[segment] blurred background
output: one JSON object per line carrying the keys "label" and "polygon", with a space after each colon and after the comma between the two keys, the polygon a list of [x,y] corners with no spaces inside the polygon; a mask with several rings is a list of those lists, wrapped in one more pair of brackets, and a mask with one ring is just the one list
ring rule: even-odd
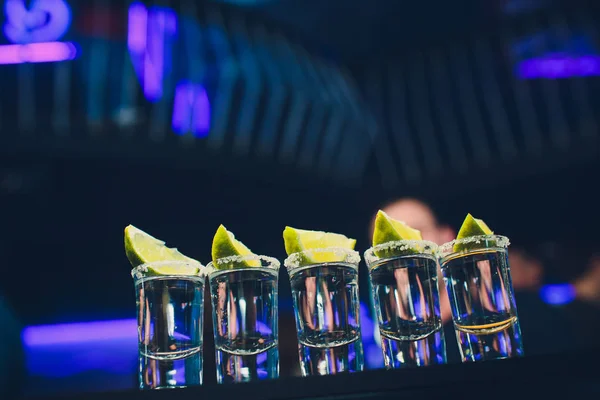
{"label": "blurred background", "polygon": [[[32,395],[132,388],[136,386],[137,353],[133,282],[123,248],[123,228],[131,223],[204,263],[209,261],[212,236],[221,222],[257,253],[285,258],[282,236],[284,226],[339,232],[358,239],[360,253],[369,247],[369,224],[378,208],[396,199],[415,196],[431,206],[441,224],[457,229],[468,211],[485,220],[494,230],[512,238],[513,275],[525,276],[522,286],[535,310],[544,309],[550,317],[524,328],[525,348],[542,336],[552,343],[531,352],[552,352],[595,346],[600,318],[600,261],[598,201],[600,98],[600,6],[591,0],[396,1],[392,0],[162,0],[139,2],[120,0],[0,0],[0,254],[2,258],[0,281],[0,354],[11,381]],[[297,374],[296,341],[287,272],[280,271],[281,376]],[[368,367],[383,366],[371,317],[365,265],[361,265],[364,337]],[[211,350],[205,349],[205,380],[214,381]],[[556,332],[558,325],[573,328],[568,337]],[[205,341],[210,347],[212,332],[207,319]]]}

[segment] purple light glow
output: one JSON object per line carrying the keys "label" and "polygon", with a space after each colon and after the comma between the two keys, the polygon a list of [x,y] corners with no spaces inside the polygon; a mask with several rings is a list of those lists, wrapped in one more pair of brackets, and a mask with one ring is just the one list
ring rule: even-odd
{"label": "purple light glow", "polygon": [[[148,9],[141,3],[137,2],[130,5],[128,13],[128,47],[131,60],[147,100],[155,102],[163,98],[163,83],[164,75],[168,67],[169,55],[165,53],[166,40],[177,34],[177,16],[172,9],[153,7]],[[181,135],[190,132],[197,137],[203,137],[208,135],[210,127],[210,103],[205,89],[199,84],[183,81],[178,84],[175,90],[172,120],[172,127],[174,132]]]}
{"label": "purple light glow", "polygon": [[370,313],[369,308],[365,303],[360,303],[360,308],[361,330],[362,337],[369,339],[374,337],[376,327],[373,321],[370,317]]}
{"label": "purple light glow", "polygon": [[[130,375],[135,369],[138,362],[138,345],[137,322],[134,318],[124,320],[110,320],[50,325],[32,326],[25,328],[22,333],[22,338],[26,353],[28,371],[31,375],[58,378],[68,377],[90,371],[108,373],[113,380],[114,375]],[[190,340],[187,336],[175,333],[174,338],[181,340]]]}
{"label": "purple light glow", "polygon": [[0,64],[42,63],[45,62],[55,62],[71,60],[77,57],[77,51],[75,45],[68,42],[46,42],[44,43],[19,44],[9,45],[0,45]]}
{"label": "purple light glow", "polygon": [[65,344],[73,344],[133,338],[135,341],[137,336],[137,321],[133,319],[121,320],[101,321],[61,324],[52,325],[32,326],[25,328],[22,333],[23,342],[26,347],[51,346]]}
{"label": "purple light glow", "polygon": [[167,36],[171,37],[176,34],[177,26],[177,17],[173,10],[162,8],[153,8],[149,11],[142,3],[134,3],[129,7],[128,16],[128,47],[134,68],[142,85],[145,97],[152,102],[160,100],[163,94],[163,79],[165,71],[165,40]]}
{"label": "purple light glow", "polygon": [[46,42],[50,42],[58,40],[68,31],[71,23],[71,12],[69,7],[64,0],[35,0],[31,1],[28,9],[24,0],[6,0],[5,6],[6,22],[4,29],[5,36],[12,42],[18,44]]}
{"label": "purple light glow", "polygon": [[144,54],[144,93],[147,99],[151,101],[159,100],[162,96],[162,88],[164,68],[164,35],[165,31],[164,14],[160,13],[152,13],[149,23],[150,27],[148,35],[148,41],[147,48]]}
{"label": "purple light glow", "polygon": [[375,338],[376,330],[380,329],[375,323],[371,317],[371,311],[368,305],[364,303],[360,303],[361,334],[364,348],[365,362],[368,368],[373,369],[383,368],[384,363],[381,349]]}
{"label": "purple light glow", "polygon": [[144,5],[139,3],[135,3],[130,6],[128,16],[128,47],[132,53],[143,54],[146,48],[147,23],[148,13]]}
{"label": "purple light glow", "polygon": [[577,56],[576,57],[564,55],[550,55],[545,57],[526,60],[520,63],[518,67],[518,74],[521,79],[533,79],[537,78],[556,79],[576,77],[596,76],[600,76],[600,56],[593,55]]}
{"label": "purple light glow", "polygon": [[55,378],[62,378],[77,375],[85,372],[92,371],[96,374],[100,372],[110,374],[113,380],[115,375],[122,375],[131,376],[138,363],[138,348],[137,339],[134,332],[132,337],[108,340],[71,343],[62,343],[29,347],[25,348],[28,373],[33,376],[41,376]]}
{"label": "purple light glow", "polygon": [[267,360],[267,353],[265,350],[265,352],[257,354],[256,359],[256,364],[260,365],[266,362]]}
{"label": "purple light glow", "polygon": [[556,284],[552,285],[546,285],[542,287],[539,293],[541,299],[546,303],[552,305],[564,305],[569,303],[574,300],[576,295],[575,290],[573,286],[569,284]]}
{"label": "purple light glow", "polygon": [[172,122],[172,129],[178,134],[184,134],[188,132],[192,132],[194,136],[203,137],[208,134],[210,127],[210,103],[205,89],[200,85],[187,82],[181,82],[176,88],[173,111]]}

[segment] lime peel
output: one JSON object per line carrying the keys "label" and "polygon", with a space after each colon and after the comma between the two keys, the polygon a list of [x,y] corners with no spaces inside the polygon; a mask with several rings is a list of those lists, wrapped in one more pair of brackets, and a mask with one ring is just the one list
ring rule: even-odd
{"label": "lime peel", "polygon": [[176,248],[170,248],[166,246],[164,241],[158,239],[132,225],[128,225],[125,229],[124,234],[124,242],[126,255],[131,264],[134,269],[143,266],[149,275],[195,275],[199,273],[202,266],[198,261],[188,257],[179,252]]}
{"label": "lime peel", "polygon": [[356,240],[341,234],[321,231],[316,231],[299,229],[288,226],[286,226],[283,232],[283,237],[287,256],[307,250],[328,248],[333,247],[352,249],[356,246]]}
{"label": "lime peel", "polygon": [[341,234],[319,231],[314,231],[298,229],[286,226],[283,233],[285,248],[290,260],[298,259],[297,262],[303,265],[330,262],[340,262],[345,260],[348,255],[348,250],[353,251],[356,243],[355,239],[349,238]]}
{"label": "lime peel", "polygon": [[[489,241],[484,237],[493,235],[493,232],[483,220],[475,218],[469,213],[468,213],[457,235],[453,248],[454,252],[476,249],[481,247],[481,241],[484,240],[486,241],[486,246],[491,245],[493,248],[493,243],[487,243]],[[468,239],[475,238],[472,240]]]}
{"label": "lime peel", "polygon": [[375,227],[373,235],[373,247],[388,242],[402,240],[422,240],[421,232],[418,230],[411,227],[403,221],[398,220],[391,217],[385,212],[383,210],[379,210],[375,219]]}
{"label": "lime peel", "polygon": [[373,248],[375,248],[375,255],[381,258],[388,258],[396,256],[415,254],[418,252],[411,248],[399,248],[398,246],[382,247],[378,247],[386,243],[402,241],[418,241],[422,240],[421,232],[409,226],[405,222],[392,218],[382,210],[378,210],[375,220],[373,236],[372,240]]}
{"label": "lime peel", "polygon": [[245,245],[240,241],[236,239],[234,234],[228,230],[221,224],[217,230],[213,239],[211,254],[213,262],[213,267],[217,269],[232,269],[237,268],[260,267],[261,263],[260,258],[256,255]]}

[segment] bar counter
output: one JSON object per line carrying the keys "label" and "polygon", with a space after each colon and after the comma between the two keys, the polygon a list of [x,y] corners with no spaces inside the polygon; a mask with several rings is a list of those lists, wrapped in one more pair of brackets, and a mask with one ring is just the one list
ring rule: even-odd
{"label": "bar counter", "polygon": [[600,349],[591,349],[584,352],[518,358],[477,363],[457,364],[400,370],[377,370],[358,373],[319,377],[289,378],[253,383],[222,385],[208,385],[190,388],[153,391],[128,391],[84,394],[53,397],[35,397],[40,400],[60,400],[75,399],[98,400],[164,400],[242,399],[246,400],[263,399],[299,400],[304,399],[413,399],[477,398],[482,399],[499,398],[567,399],[600,398]]}

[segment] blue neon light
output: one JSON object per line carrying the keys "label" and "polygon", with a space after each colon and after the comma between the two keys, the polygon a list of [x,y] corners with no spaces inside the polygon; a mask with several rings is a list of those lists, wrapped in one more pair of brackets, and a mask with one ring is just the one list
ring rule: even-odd
{"label": "blue neon light", "polygon": [[27,358],[27,368],[30,374],[34,376],[57,378],[73,376],[88,371],[102,371],[112,374],[132,374],[137,362],[137,321],[133,319],[121,320],[99,321],[50,325],[32,326],[23,329],[22,338]]}
{"label": "blue neon light", "polygon": [[[170,51],[177,36],[177,31],[179,23],[176,13],[171,9],[163,7],[152,7],[148,8],[142,3],[136,2],[130,5],[128,13],[128,32],[127,43],[131,61],[146,98],[149,102],[156,102],[162,99],[164,95],[163,81],[170,67]],[[179,135],[190,133],[197,137],[203,137],[208,135],[210,127],[210,104],[208,96],[203,86],[196,82],[185,79],[178,83],[175,89],[172,119],[172,130]]]}
{"label": "blue neon light", "polygon": [[367,305],[369,304],[361,303],[360,307],[361,329],[361,333],[363,345],[364,357],[367,368],[372,369],[376,369],[383,368],[384,366],[383,354],[381,349],[378,325],[374,322],[373,318],[374,310]]}
{"label": "blue neon light", "polygon": [[552,305],[564,305],[569,303],[575,300],[576,293],[574,287],[570,284],[554,284],[552,285],[546,285],[542,287],[539,293],[541,299],[546,303]]}
{"label": "blue neon light", "polygon": [[[131,375],[135,373],[138,361],[138,352],[137,323],[136,319],[97,321],[35,326],[26,327],[21,334],[27,357],[27,367],[30,375],[42,377],[64,378],[90,371],[104,372],[115,375]],[[383,366],[382,353],[375,337],[377,328],[372,319],[367,305],[361,303],[361,328],[366,362],[370,368],[379,368]]]}
{"label": "blue neon light", "polygon": [[600,76],[600,56],[594,55],[571,56],[560,54],[553,54],[543,57],[535,58],[522,61],[518,66],[518,74],[521,79],[534,79],[538,78],[553,79],[596,76]]}
{"label": "blue neon light", "polygon": [[198,137],[202,137],[208,134],[210,126],[210,103],[205,89],[200,85],[184,81],[179,84],[176,89],[173,109],[172,126],[174,132],[180,135],[189,132]]}
{"label": "blue neon light", "polygon": [[68,42],[64,43],[57,41],[64,36],[71,26],[71,11],[65,0],[33,0],[28,8],[23,0],[5,0],[5,11],[6,19],[3,29],[6,39],[13,44],[7,45],[0,45],[0,64],[13,64],[63,61],[74,59],[77,53],[75,44]]}
{"label": "blue neon light", "polygon": [[62,38],[69,29],[71,22],[71,12],[69,7],[64,0],[33,0],[28,9],[24,0],[6,0],[5,6],[6,22],[4,26],[4,34],[9,41],[16,44],[22,44],[57,41]]}
{"label": "blue neon light", "polygon": [[142,86],[146,98],[152,102],[160,100],[163,95],[163,80],[165,72],[165,61],[169,59],[165,55],[165,45],[176,35],[177,27],[177,16],[173,10],[161,7],[153,7],[148,10],[142,3],[134,3],[129,7],[128,24],[128,47],[132,63]]}

